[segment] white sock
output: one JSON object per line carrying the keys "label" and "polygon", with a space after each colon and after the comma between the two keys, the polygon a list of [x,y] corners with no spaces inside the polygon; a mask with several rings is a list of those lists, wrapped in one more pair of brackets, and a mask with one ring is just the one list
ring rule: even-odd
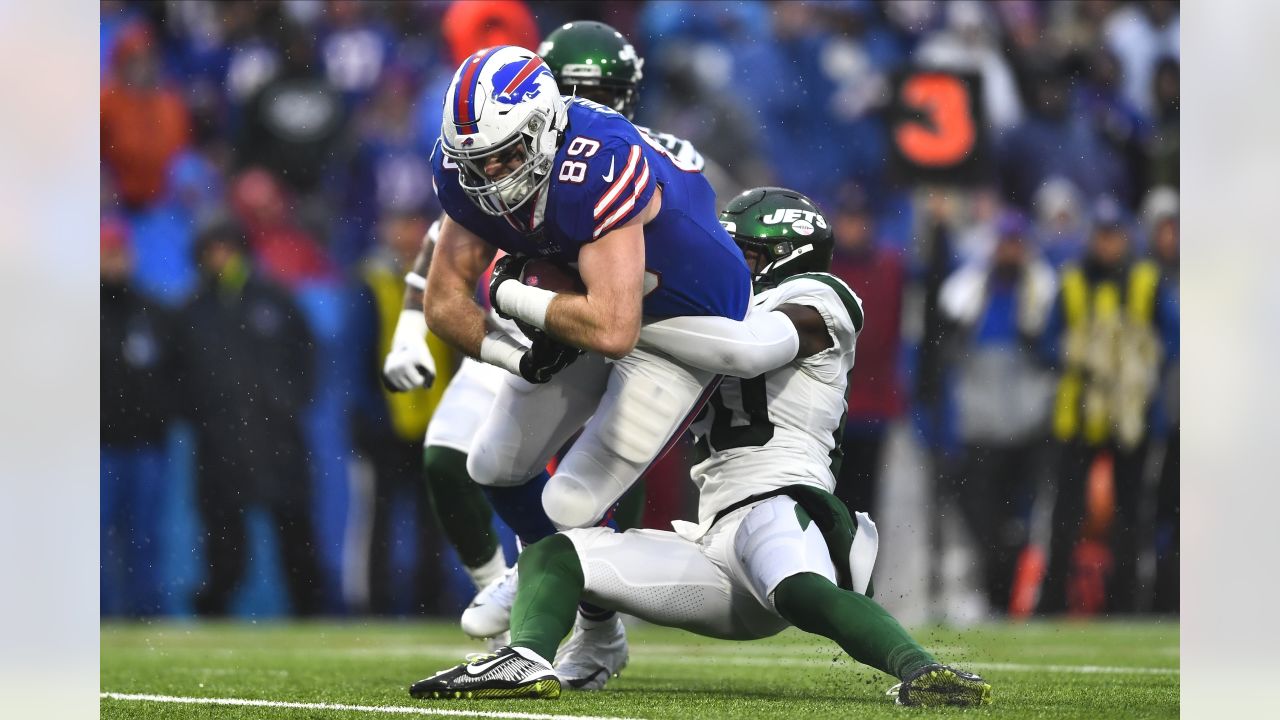
{"label": "white sock", "polygon": [[503,548],[499,545],[490,559],[478,567],[464,567],[476,588],[477,592],[504,574],[507,569]]}
{"label": "white sock", "polygon": [[553,669],[553,664],[532,650],[521,646],[512,646],[511,649],[524,658],[538,662],[548,669]]}

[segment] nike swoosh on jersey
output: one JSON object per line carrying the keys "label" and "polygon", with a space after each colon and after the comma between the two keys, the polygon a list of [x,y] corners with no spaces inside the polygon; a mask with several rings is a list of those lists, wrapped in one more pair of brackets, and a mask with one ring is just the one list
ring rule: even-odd
{"label": "nike swoosh on jersey", "polygon": [[607,174],[602,177],[605,182],[611,182],[614,178],[614,165],[616,161],[616,156],[611,158],[611,163],[610,168]]}

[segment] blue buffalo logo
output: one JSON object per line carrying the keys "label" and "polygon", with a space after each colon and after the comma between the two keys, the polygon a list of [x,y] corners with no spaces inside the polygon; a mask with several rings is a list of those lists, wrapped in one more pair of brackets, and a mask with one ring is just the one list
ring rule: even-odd
{"label": "blue buffalo logo", "polygon": [[496,91],[494,98],[497,102],[510,105],[516,105],[539,94],[541,88],[537,80],[540,75],[552,76],[550,71],[540,58],[535,57],[515,61],[504,65],[493,74],[493,85]]}

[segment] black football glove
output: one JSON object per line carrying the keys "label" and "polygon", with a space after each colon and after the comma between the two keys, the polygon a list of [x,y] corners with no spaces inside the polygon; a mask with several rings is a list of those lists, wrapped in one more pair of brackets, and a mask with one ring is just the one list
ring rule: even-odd
{"label": "black football glove", "polygon": [[534,384],[543,384],[551,380],[553,376],[573,363],[583,351],[577,348],[556,340],[543,331],[535,329],[528,334],[533,346],[520,358],[520,375],[527,381]]}
{"label": "black football glove", "polygon": [[512,315],[502,312],[497,301],[497,292],[500,285],[505,282],[511,280],[519,282],[524,268],[531,258],[519,255],[509,254],[498,260],[495,264],[488,289],[490,305],[502,318],[511,319]]}

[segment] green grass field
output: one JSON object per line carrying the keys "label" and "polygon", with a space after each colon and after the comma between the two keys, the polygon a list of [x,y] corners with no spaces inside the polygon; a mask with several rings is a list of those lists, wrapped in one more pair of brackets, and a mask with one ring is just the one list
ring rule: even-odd
{"label": "green grass field", "polygon": [[[921,630],[916,635],[943,660],[981,673],[994,685],[994,706],[980,710],[925,711],[896,708],[883,692],[895,681],[885,675],[853,663],[828,641],[792,630],[765,641],[742,643],[708,640],[680,632],[646,626],[631,628],[631,665],[601,693],[565,693],[558,701],[415,701],[405,691],[411,682],[460,661],[465,653],[483,650],[451,624],[350,621],[346,623],[206,623],[104,624],[101,634],[101,718],[280,718],[369,719],[388,716],[467,716],[525,718],[579,717],[652,719],[838,717],[877,718],[920,714],[977,714],[1008,718],[1176,718],[1179,707],[1179,629],[1176,621],[1132,623],[1045,623],[988,625],[964,630]],[[197,699],[221,699],[215,705]]]}

